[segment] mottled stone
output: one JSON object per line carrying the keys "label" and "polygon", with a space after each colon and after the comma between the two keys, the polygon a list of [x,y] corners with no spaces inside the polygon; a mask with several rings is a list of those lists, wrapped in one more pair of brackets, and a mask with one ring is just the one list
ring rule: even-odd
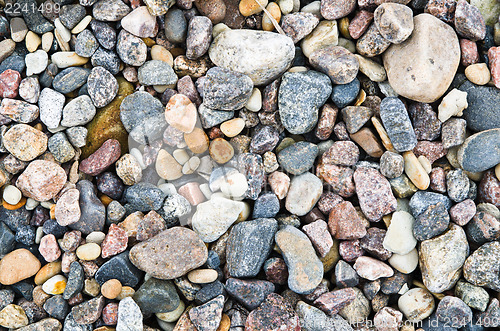
{"label": "mottled stone", "polygon": [[287,330],[293,330],[295,331],[300,330],[299,318],[291,306],[279,295],[274,293],[269,295],[263,303],[249,314],[245,324],[245,330],[252,331],[262,330],[265,329],[270,331]]}
{"label": "mottled stone", "polygon": [[350,83],[355,79],[359,69],[359,61],[352,53],[345,48],[340,46],[327,46],[314,51],[309,58],[311,65],[318,70],[328,75],[334,84],[346,84]]}
{"label": "mottled stone", "polygon": [[405,107],[402,101],[395,97],[383,98],[380,107],[380,117],[390,139],[395,149],[399,152],[403,152],[411,150],[417,145],[417,139],[407,112]]}

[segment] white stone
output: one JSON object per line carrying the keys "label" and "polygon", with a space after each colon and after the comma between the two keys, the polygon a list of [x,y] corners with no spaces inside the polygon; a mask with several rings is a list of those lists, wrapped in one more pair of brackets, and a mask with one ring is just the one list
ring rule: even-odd
{"label": "white stone", "polygon": [[69,42],[71,39],[71,33],[61,22],[59,18],[57,18],[54,22],[56,29],[59,34],[64,42]]}
{"label": "white stone", "polygon": [[34,210],[40,203],[37,201],[31,198],[28,198],[25,206],[27,210]]}
{"label": "white stone", "polygon": [[304,6],[301,10],[301,12],[311,13],[319,17],[321,17],[320,9],[321,5],[321,1],[314,1]]}
{"label": "white stone", "polygon": [[40,111],[40,119],[48,128],[53,129],[57,128],[61,120],[65,99],[64,95],[52,89],[48,88],[44,88],[41,92],[38,102]]}
{"label": "white stone", "polygon": [[338,31],[337,22],[334,20],[322,20],[309,35],[305,37],[301,43],[301,48],[304,55],[308,57],[316,50],[328,46],[336,46],[338,43]]}
{"label": "white stone", "polygon": [[290,186],[286,200],[285,207],[289,212],[298,216],[304,216],[314,207],[323,192],[323,184],[319,178],[311,173],[307,172],[295,177],[291,180]]}
{"label": "white stone", "polygon": [[118,316],[117,320],[116,331],[143,331],[143,316],[139,306],[137,304],[132,297],[127,297],[119,302],[118,309]]}
{"label": "white stone", "polygon": [[411,251],[416,247],[417,241],[413,235],[413,225],[415,221],[412,215],[404,211],[399,211],[393,213],[391,222],[387,230],[383,243],[384,248],[394,253],[402,255],[408,254]]}
{"label": "white stone", "polygon": [[106,234],[100,231],[95,231],[86,236],[86,242],[89,243],[94,243],[99,245],[104,241]]}
{"label": "white stone", "polygon": [[399,298],[398,302],[398,306],[399,310],[403,313],[409,322],[417,322],[421,321],[431,315],[434,310],[435,306],[434,298],[431,293],[424,289],[420,288],[413,288],[408,291]]}
{"label": "white stone", "polygon": [[167,196],[173,195],[177,193],[177,191],[174,184],[170,183],[164,183],[158,186]]}
{"label": "white stone", "polygon": [[458,90],[459,89],[454,89],[448,93],[442,100],[438,107],[438,117],[441,122],[444,122],[453,116],[463,116],[463,110],[468,107],[467,98],[467,92]]}
{"label": "white stone", "polygon": [[226,24],[222,23],[217,23],[213,28],[212,32],[212,36],[214,39],[222,32],[229,30],[231,30]]}
{"label": "white stone", "polygon": [[404,255],[397,254],[395,253],[390,257],[388,261],[391,266],[400,272],[406,274],[413,272],[417,268],[418,262],[418,252],[415,248],[408,253]]}
{"label": "white stone", "polygon": [[42,290],[47,294],[52,295],[62,294],[61,287],[64,291],[64,289],[66,285],[66,278],[62,275],[55,275],[44,282],[42,286]]}
{"label": "white stone", "polygon": [[121,21],[122,28],[134,35],[141,38],[154,37],[154,32],[156,24],[156,17],[152,16],[149,12],[147,6],[140,6],[135,9],[124,17]]}
{"label": "white stone", "polygon": [[21,200],[22,196],[22,194],[20,190],[16,187],[12,185],[8,185],[4,188],[3,195],[3,200],[9,204],[12,205],[16,205]]}
{"label": "white stone", "polygon": [[198,233],[200,237],[203,241],[208,243],[216,240],[227,231],[230,226],[238,219],[238,217],[244,208],[244,203],[220,197],[212,197],[210,200],[199,204],[195,212],[192,217],[192,226],[194,231]]}
{"label": "white stone", "polygon": [[184,165],[189,159],[189,155],[186,151],[185,149],[177,149],[173,151],[172,155],[179,164]]}
{"label": "white stone", "polygon": [[292,0],[278,0],[277,2],[280,8],[283,15],[286,15],[292,12],[294,7],[294,1]]}
{"label": "white stone", "polygon": [[358,60],[359,64],[359,70],[374,82],[384,82],[387,78],[386,72],[383,66],[370,59],[368,59],[358,54],[355,54]]}
{"label": "white stone", "polygon": [[52,54],[51,59],[51,60],[57,67],[61,69],[73,66],[80,66],[85,64],[88,62],[89,58],[85,58],[78,55],[74,52],[70,51],[65,51],[67,52],[59,52]]}
{"label": "white stone", "polygon": [[266,85],[278,77],[288,69],[295,56],[295,50],[293,40],[286,36],[271,32],[240,29],[235,30],[227,30],[220,33],[215,39],[209,49],[209,57],[214,64],[220,67],[242,73],[248,75],[252,80],[255,85]]}
{"label": "white stone", "polygon": [[140,150],[136,148],[132,148],[130,151],[130,154],[136,159],[140,166],[143,170],[147,168],[148,167],[144,164],[143,157],[143,156]]}
{"label": "white stone", "polygon": [[92,19],[92,16],[88,15],[87,14],[71,31],[71,33],[76,35],[83,31],[90,23]]}
{"label": "white stone", "polygon": [[258,88],[254,88],[250,97],[247,102],[245,106],[245,108],[253,112],[258,112],[262,107],[262,96],[260,91]]}
{"label": "white stone", "polygon": [[248,187],[248,183],[245,175],[238,172],[234,172],[222,177],[222,181],[220,184],[220,189],[223,194],[226,198],[233,199],[241,199],[247,191]]}
{"label": "white stone", "polygon": [[29,76],[43,72],[46,68],[48,64],[48,53],[43,50],[38,50],[34,52],[27,54],[25,58],[26,68],[26,75]]}

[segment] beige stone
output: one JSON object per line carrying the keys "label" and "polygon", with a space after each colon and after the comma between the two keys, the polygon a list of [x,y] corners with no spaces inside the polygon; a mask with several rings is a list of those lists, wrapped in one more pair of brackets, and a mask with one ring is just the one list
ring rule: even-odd
{"label": "beige stone", "polygon": [[232,146],[229,142],[222,138],[217,138],[212,140],[209,147],[209,151],[210,155],[214,161],[220,164],[223,164],[229,161],[234,155],[234,150]]}
{"label": "beige stone", "polygon": [[458,90],[459,89],[453,89],[444,97],[438,107],[438,117],[441,122],[444,122],[453,116],[462,116],[463,110],[468,107],[467,98],[467,92]]}
{"label": "beige stone", "polygon": [[133,185],[139,182],[142,178],[142,169],[139,163],[135,157],[130,154],[124,154],[116,163],[116,173],[122,180],[126,185]]}
{"label": "beige stone", "polygon": [[[276,2],[271,2],[267,5],[266,9],[267,11],[274,20],[279,24],[281,17],[281,10],[279,6]],[[272,31],[276,28],[275,27],[272,21],[266,12],[265,14],[264,12],[262,19],[262,29],[265,31]]]}
{"label": "beige stone", "polygon": [[403,153],[405,173],[414,185],[421,190],[425,190],[429,187],[430,179],[428,174],[413,152],[409,151]]}
{"label": "beige stone", "polygon": [[185,305],[183,301],[180,301],[180,302],[177,308],[173,311],[165,313],[157,313],[155,314],[157,318],[165,322],[173,322],[177,321],[184,311],[185,309]]}
{"label": "beige stone", "polygon": [[159,60],[167,63],[171,66],[173,66],[173,55],[164,47],[160,45],[154,45],[151,49],[151,54],[152,60]]}
{"label": "beige stone", "polygon": [[155,166],[157,172],[160,177],[166,180],[174,180],[180,178],[182,175],[182,166],[177,162],[173,156],[169,154],[165,149],[161,149],[158,154],[156,161]]}
{"label": "beige stone", "polygon": [[22,161],[31,161],[45,152],[47,148],[48,138],[43,132],[32,127],[26,124],[18,124],[13,126],[3,135],[2,140],[5,148],[14,156]]}
{"label": "beige stone", "polygon": [[431,315],[434,310],[435,306],[434,299],[431,293],[424,289],[420,288],[413,288],[401,296],[398,301],[398,306],[400,310],[405,316],[409,322],[417,322],[421,321]]}
{"label": "beige stone", "polygon": [[478,63],[470,65],[465,69],[465,74],[468,80],[477,85],[483,85],[487,84],[490,80],[491,76],[490,72],[486,63]]}
{"label": "beige stone", "polygon": [[203,153],[208,149],[209,145],[209,139],[204,130],[198,127],[195,127],[192,132],[184,134],[184,139],[188,148],[195,154],[199,154]]}
{"label": "beige stone", "polygon": [[412,35],[401,44],[392,44],[383,54],[383,60],[389,82],[396,93],[409,99],[416,101],[428,103],[434,102],[444,94],[450,85],[458,68],[461,56],[459,42],[456,34],[452,27],[432,15],[424,13],[414,17],[414,29]]}
{"label": "beige stone", "polygon": [[165,118],[168,124],[177,129],[185,133],[189,133],[192,132],[196,124],[197,118],[197,112],[196,107],[187,96],[181,94],[177,94],[170,98],[165,110]]}
{"label": "beige stone", "polygon": [[35,275],[40,270],[41,264],[40,262],[31,252],[26,249],[17,249],[4,256],[0,261],[0,283],[4,285],[11,285]]}
{"label": "beige stone", "polygon": [[217,280],[218,274],[216,270],[212,269],[197,269],[191,271],[187,274],[188,280],[193,283],[200,284],[205,284],[213,282]]}
{"label": "beige stone", "polygon": [[10,304],[3,308],[0,312],[0,326],[11,329],[16,329],[28,325],[29,321],[22,307],[14,304]]}
{"label": "beige stone", "polygon": [[121,282],[117,279],[110,279],[103,283],[101,287],[101,293],[105,298],[109,299],[113,299],[117,298],[120,294],[122,290],[122,286]]}
{"label": "beige stone", "polygon": [[73,66],[81,66],[85,64],[89,61],[89,58],[82,57],[71,51],[62,51],[64,52],[59,52],[52,54],[51,59],[52,62],[57,65],[57,67],[61,69]]}
{"label": "beige stone", "polygon": [[338,43],[338,31],[337,22],[334,20],[322,20],[309,35],[305,37],[301,43],[301,47],[302,51],[307,58],[315,51],[321,48],[328,46],[336,46]]}
{"label": "beige stone", "polygon": [[48,294],[51,295],[58,295],[63,293],[66,287],[67,283],[67,279],[62,275],[55,275],[43,283],[42,287],[43,291]]}
{"label": "beige stone", "polygon": [[358,54],[354,54],[358,60],[359,64],[359,70],[369,78],[373,81],[378,82],[386,81],[387,77],[386,72],[383,66],[372,60],[364,57]]}
{"label": "beige stone", "polygon": [[220,126],[221,131],[223,132],[225,136],[230,137],[234,137],[236,136],[244,129],[245,125],[245,121],[241,118],[235,118],[222,123]]}
{"label": "beige stone", "polygon": [[128,286],[122,286],[121,292],[120,293],[116,298],[117,300],[121,300],[127,297],[131,297],[135,294],[135,290],[132,287]]}
{"label": "beige stone", "polygon": [[92,16],[88,15],[87,14],[71,31],[72,34],[76,35],[83,31],[90,23],[92,19]]}
{"label": "beige stone", "polygon": [[42,44],[42,50],[46,51],[44,52],[49,52],[52,46],[54,38],[54,36],[52,32],[48,32],[43,34],[41,40]]}
{"label": "beige stone", "polygon": [[27,48],[29,52],[35,52],[41,44],[42,42],[41,38],[38,35],[31,31],[29,31],[25,38],[26,48]]}
{"label": "beige stone", "polygon": [[94,243],[88,243],[78,247],[76,251],[76,254],[79,259],[86,261],[91,261],[96,259],[100,256],[101,252],[101,248],[98,244]]}
{"label": "beige stone", "polygon": [[28,33],[28,29],[26,24],[23,18],[17,17],[15,17],[11,19],[10,23],[11,37],[13,41],[18,42],[22,42],[27,34]]}

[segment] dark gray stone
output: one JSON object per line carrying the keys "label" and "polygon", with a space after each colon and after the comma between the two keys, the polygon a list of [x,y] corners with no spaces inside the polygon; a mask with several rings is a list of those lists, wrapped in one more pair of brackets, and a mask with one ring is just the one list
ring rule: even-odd
{"label": "dark gray stone", "polygon": [[394,147],[398,152],[402,152],[411,150],[416,146],[417,142],[416,136],[406,108],[402,101],[396,97],[389,97],[383,99],[380,105],[380,116],[385,129]]}
{"label": "dark gray stone", "polygon": [[165,35],[167,40],[175,44],[181,44],[185,42],[187,34],[187,21],[182,10],[174,8],[171,8],[165,15]]}
{"label": "dark gray stone", "polygon": [[427,240],[441,234],[447,230],[450,220],[448,212],[443,202],[437,202],[436,204],[432,204],[428,206],[424,212],[415,217],[415,222],[413,226],[413,234],[415,238],[419,241]]}
{"label": "dark gray stone", "polygon": [[123,286],[128,286],[135,287],[139,282],[142,278],[143,272],[136,268],[130,261],[128,256],[129,252],[125,251],[113,257],[99,268],[95,275],[96,281],[101,285],[108,280],[113,279],[117,279],[121,282]]}
{"label": "dark gray stone", "polygon": [[277,158],[280,165],[287,172],[293,175],[299,175],[309,170],[313,165],[319,150],[317,146],[309,142],[302,141],[294,144],[285,148],[279,152]]}
{"label": "dark gray stone", "polygon": [[262,280],[243,280],[235,278],[229,278],[226,282],[225,288],[229,295],[233,297],[237,301],[250,310],[257,308],[265,299],[269,294],[274,292],[275,288],[274,284],[268,281]]}
{"label": "dark gray stone", "polygon": [[215,281],[211,283],[207,284],[206,284],[196,293],[195,298],[196,303],[201,304],[203,304],[215,298],[220,295],[224,295],[225,293],[225,288],[223,284],[218,280]]}
{"label": "dark gray stone", "polygon": [[203,128],[208,129],[213,127],[234,117],[234,111],[215,110],[208,107],[204,104],[201,104],[198,110],[199,117]]}
{"label": "dark gray stone", "polygon": [[120,66],[120,60],[118,56],[115,52],[106,49],[100,46],[93,54],[91,58],[91,62],[94,67],[101,66],[107,70],[114,75],[118,74]]}
{"label": "dark gray stone", "polygon": [[111,50],[115,47],[117,39],[116,31],[109,25],[105,22],[97,21],[93,19],[90,24],[90,26],[94,34],[100,45],[106,49]]}
{"label": "dark gray stone", "polygon": [[64,300],[62,295],[56,295],[46,300],[48,301],[44,303],[43,307],[46,312],[51,316],[59,320],[64,320],[68,314],[70,309],[68,303]]}
{"label": "dark gray stone", "polygon": [[467,138],[458,151],[457,155],[458,161],[463,169],[470,172],[477,172],[484,171],[500,163],[500,129],[492,129],[477,133]]}
{"label": "dark gray stone", "polygon": [[360,82],[356,77],[353,81],[347,84],[335,85],[332,90],[331,99],[338,108],[343,108],[347,106],[354,101],[357,97],[359,93],[360,89]]}
{"label": "dark gray stone", "polygon": [[280,209],[280,203],[278,197],[273,192],[267,192],[260,195],[256,200],[254,204],[252,218],[256,219],[261,218],[272,218],[276,216]]}
{"label": "dark gray stone", "polygon": [[66,94],[74,91],[81,87],[85,84],[90,73],[89,69],[78,67],[71,67],[63,70],[57,74],[52,82],[52,85],[55,90],[63,94]]}
{"label": "dark gray stone", "polygon": [[71,263],[66,286],[62,297],[66,300],[68,300],[76,295],[81,292],[84,286],[84,271],[81,265],[76,261]]}
{"label": "dark gray stone", "polygon": [[28,10],[22,10],[23,17],[28,28],[36,34],[41,35],[47,32],[54,30],[54,25],[44,18],[40,11],[38,11],[39,6],[35,0],[19,0],[18,2],[21,8],[25,8]]}
{"label": "dark gray stone", "polygon": [[468,106],[464,111],[464,117],[467,121],[467,126],[474,131],[482,131],[495,128],[500,128],[500,92],[496,87],[482,86],[478,86],[467,80],[458,88],[462,91],[467,92],[467,100]]}
{"label": "dark gray stone", "polygon": [[165,199],[166,194],[156,186],[152,184],[148,183],[138,183],[128,188],[125,192],[125,198],[130,205],[134,208],[139,211],[143,212],[147,212],[153,210],[157,210],[161,208]]}
{"label": "dark gray stone", "polygon": [[0,223],[0,258],[1,258],[12,251],[15,247],[16,239],[14,234],[5,223],[1,222]]}
{"label": "dark gray stone", "polygon": [[228,110],[228,111],[240,109],[246,104],[251,95],[253,87],[252,79],[244,74],[238,73],[230,70],[217,67],[209,69],[205,78],[203,88],[203,102],[208,107],[217,110]]}
{"label": "dark gray stone", "polygon": [[133,298],[139,306],[144,315],[148,315],[154,313],[165,313],[173,311],[178,307],[180,300],[173,282],[170,280],[162,280],[150,277],[135,293]]}
{"label": "dark gray stone", "polygon": [[448,211],[451,207],[451,200],[446,196],[438,193],[422,191],[419,191],[414,194],[410,200],[409,204],[411,213],[412,213],[413,217],[416,217],[427,210],[430,205],[434,205],[440,202],[442,202]]}
{"label": "dark gray stone", "polygon": [[70,225],[71,229],[80,231],[84,234],[88,234],[94,231],[102,231],[106,219],[105,207],[97,196],[94,185],[89,180],[82,180],[75,184],[80,193],[79,206],[80,204],[81,216],[79,221]]}
{"label": "dark gray stone", "polygon": [[278,229],[277,221],[273,219],[258,219],[251,221],[243,222],[235,225],[232,229],[228,240],[226,254],[228,273],[233,277],[254,277],[258,274],[271,250],[274,236]]}
{"label": "dark gray stone", "polygon": [[73,5],[66,5],[62,7],[59,13],[59,18],[62,24],[70,30],[74,28],[86,15],[86,9],[78,3]]}

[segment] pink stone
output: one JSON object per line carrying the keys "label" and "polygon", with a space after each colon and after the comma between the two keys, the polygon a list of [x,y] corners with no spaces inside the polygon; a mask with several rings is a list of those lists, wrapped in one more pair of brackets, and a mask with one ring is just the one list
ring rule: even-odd
{"label": "pink stone", "polygon": [[387,179],[376,169],[365,167],[358,167],[353,176],[356,188],[356,193],[358,197],[360,207],[367,219],[371,221],[379,221],[383,216],[391,213],[396,210],[397,202],[392,192],[391,186]]}
{"label": "pink stone", "polygon": [[348,240],[344,241],[341,241],[339,245],[339,253],[343,260],[347,262],[352,262],[356,260],[356,259],[364,254],[364,251],[361,246],[360,241],[361,240]]}
{"label": "pink stone", "polygon": [[353,267],[356,271],[360,277],[373,281],[379,278],[385,277],[389,277],[393,276],[394,272],[392,268],[386,264],[376,259],[370,257],[364,256],[360,256],[356,261]]}
{"label": "pink stone", "polygon": [[339,195],[332,192],[324,192],[321,196],[317,204],[318,209],[325,215],[329,215],[330,211],[332,210],[334,206],[344,201],[343,200]]}
{"label": "pink stone", "polygon": [[103,309],[102,313],[102,317],[104,324],[109,325],[116,325],[118,317],[118,303],[108,303]]}
{"label": "pink stone", "polygon": [[421,140],[423,141],[419,141],[413,151],[416,157],[423,155],[429,160],[431,164],[440,158],[447,154],[447,150],[440,141],[425,141]]}
{"label": "pink stone", "polygon": [[179,94],[181,94],[185,95],[197,106],[199,106],[202,102],[202,100],[197,90],[191,77],[192,76],[186,75],[178,80],[177,85],[177,89]]}
{"label": "pink stone", "polygon": [[466,67],[472,64],[478,63],[479,61],[479,55],[477,47],[477,45],[475,42],[468,39],[460,39],[461,57],[461,61],[462,65]]}
{"label": "pink stone", "polygon": [[476,213],[476,206],[473,200],[469,199],[466,199],[450,208],[450,216],[452,221],[461,226],[465,226],[474,216]]}
{"label": "pink stone", "polygon": [[126,231],[122,228],[115,224],[111,224],[109,228],[108,232],[101,246],[102,250],[102,254],[101,254],[104,259],[122,252],[126,250],[128,241],[128,237]]}
{"label": "pink stone", "polygon": [[490,66],[491,75],[493,82],[495,85],[495,87],[500,88],[500,47],[492,47],[488,50],[489,68]]}
{"label": "pink stone", "polygon": [[351,141],[337,141],[332,144],[332,146],[323,154],[322,159],[323,164],[332,164],[344,166],[353,166],[358,162],[360,154],[359,148]]}
{"label": "pink stone", "polygon": [[151,211],[142,218],[139,223],[137,229],[136,240],[143,241],[149,239],[153,237],[165,229],[166,225],[164,220],[155,210]]}
{"label": "pink stone", "polygon": [[355,188],[353,180],[353,170],[349,167],[335,165],[331,164],[327,164],[319,163],[316,169],[318,177],[326,182],[331,186],[333,191],[342,197],[349,197],[355,194]]}
{"label": "pink stone", "polygon": [[79,221],[81,214],[79,203],[79,199],[80,193],[77,189],[67,189],[64,193],[58,200],[55,207],[55,217],[58,224],[62,226],[66,226],[75,223]]}
{"label": "pink stone", "polygon": [[434,168],[433,168],[429,175],[430,179],[430,187],[433,191],[441,193],[445,193],[447,191],[446,186],[446,175],[444,169],[440,167],[436,167]]}
{"label": "pink stone", "polygon": [[331,315],[337,314],[339,311],[350,303],[353,302],[356,297],[356,292],[351,288],[345,288],[343,289],[335,290],[324,294],[314,301],[314,305],[316,306],[328,314]]}
{"label": "pink stone", "polygon": [[448,23],[452,23],[454,18],[454,14],[456,6],[456,0],[429,0],[425,8],[425,13],[428,13]]}
{"label": "pink stone", "polygon": [[289,176],[284,173],[279,171],[275,171],[268,176],[268,182],[272,190],[280,200],[286,197],[287,195],[290,184],[290,180]]}
{"label": "pink stone", "polygon": [[479,201],[484,202],[490,203],[494,205],[498,208],[500,208],[500,181],[497,179],[493,170],[489,170],[484,174],[482,179],[478,187],[478,195]]}
{"label": "pink stone", "polygon": [[374,15],[373,13],[366,10],[360,10],[355,16],[350,23],[348,28],[349,32],[349,33],[353,39],[359,39],[366,31],[370,25],[370,24],[373,19]]}
{"label": "pink stone", "polygon": [[364,237],[367,232],[364,223],[358,214],[352,203],[348,201],[344,201],[344,202],[337,204],[330,213],[329,217],[328,226],[331,234],[337,239],[358,239]]}
{"label": "pink stone", "polygon": [[63,273],[69,273],[71,263],[77,261],[77,257],[75,252],[73,251],[69,252],[65,252],[62,254],[61,265],[61,269]]}
{"label": "pink stone", "polygon": [[178,192],[179,194],[188,200],[191,205],[196,206],[206,200],[205,197],[199,187],[199,183],[194,182],[190,182],[180,187],[179,186]]}
{"label": "pink stone", "polygon": [[73,230],[75,231],[70,231],[65,233],[61,242],[60,243],[61,249],[65,252],[72,252],[76,250],[81,240],[81,232],[77,230]]}
{"label": "pink stone", "polygon": [[328,230],[328,224],[324,221],[320,219],[312,223],[305,225],[302,229],[310,239],[313,245],[316,249],[320,256],[320,257],[324,257],[330,250],[333,245],[333,240]]}
{"label": "pink stone", "polygon": [[337,116],[339,111],[337,107],[332,105],[326,104],[322,107],[321,112],[315,132],[316,137],[321,140],[325,140],[329,138],[333,131]]}
{"label": "pink stone", "polygon": [[116,161],[118,160],[121,154],[121,149],[120,144],[117,140],[113,139],[108,139],[96,151],[87,158],[81,161],[79,168],[79,170],[89,175],[95,176],[101,173]]}
{"label": "pink stone", "polygon": [[47,262],[52,262],[57,260],[61,255],[61,251],[59,247],[56,239],[54,235],[53,234],[49,234],[42,237],[42,238],[40,242],[39,249],[40,254],[42,255]]}
{"label": "pink stone", "polygon": [[93,261],[85,261],[81,260],[83,261],[79,261],[84,271],[84,273],[88,278],[94,277],[99,268],[99,266]]}
{"label": "pink stone", "polygon": [[21,81],[21,76],[19,72],[11,69],[7,69],[0,74],[0,97],[5,98],[13,98],[17,97],[19,85]]}
{"label": "pink stone", "polygon": [[288,275],[288,270],[285,261],[281,258],[274,257],[267,260],[264,265],[264,270],[266,275],[266,279],[271,282],[276,284],[283,285],[287,283]]}
{"label": "pink stone", "polygon": [[18,178],[15,185],[21,190],[24,196],[32,198],[38,201],[47,201],[55,197],[57,194],[63,187],[67,180],[67,175],[63,168],[54,162],[42,160],[33,160]]}
{"label": "pink stone", "polygon": [[377,331],[398,331],[400,327],[400,323],[402,322],[403,318],[403,314],[399,311],[393,308],[389,307],[384,307],[377,312],[374,317],[374,325]]}

